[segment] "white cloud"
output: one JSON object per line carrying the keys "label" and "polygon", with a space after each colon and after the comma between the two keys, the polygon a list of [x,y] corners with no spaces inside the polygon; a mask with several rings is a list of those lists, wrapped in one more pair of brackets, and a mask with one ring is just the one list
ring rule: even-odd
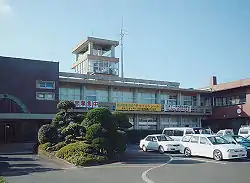
{"label": "white cloud", "polygon": [[3,16],[10,15],[12,12],[12,8],[10,4],[9,5],[8,0],[0,0],[0,18]]}

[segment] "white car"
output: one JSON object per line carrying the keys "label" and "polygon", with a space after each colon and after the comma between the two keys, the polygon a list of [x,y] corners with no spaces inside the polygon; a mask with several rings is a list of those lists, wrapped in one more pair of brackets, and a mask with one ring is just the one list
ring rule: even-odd
{"label": "white car", "polygon": [[218,136],[223,136],[230,135],[234,135],[234,131],[231,129],[225,129],[223,130],[219,130],[217,133]]}
{"label": "white car", "polygon": [[170,137],[162,134],[155,134],[153,135],[149,135],[140,141],[140,149],[141,149],[145,152],[148,150],[156,150],[160,152],[160,153],[164,153],[166,151],[179,151],[180,149],[180,143],[175,141]]}
{"label": "white car", "polygon": [[198,134],[196,135],[192,135],[184,136],[182,140],[181,141],[182,145],[180,149],[180,152],[184,154],[188,157],[191,156],[199,156],[213,158],[218,161],[224,159],[230,159],[243,158],[247,157],[247,152],[245,148],[238,144],[232,144],[222,137],[217,135],[212,135]]}

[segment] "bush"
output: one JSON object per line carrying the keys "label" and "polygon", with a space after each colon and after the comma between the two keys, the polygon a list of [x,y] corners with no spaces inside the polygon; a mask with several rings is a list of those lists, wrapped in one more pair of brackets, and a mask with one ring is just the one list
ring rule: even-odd
{"label": "bush", "polygon": [[42,144],[39,145],[39,147],[40,149],[45,151],[49,151],[47,150],[53,145],[49,142],[46,143]]}
{"label": "bush", "polygon": [[104,131],[101,125],[102,124],[93,124],[87,128],[86,135],[85,137],[87,138],[85,139],[92,140],[96,138],[103,137],[104,133]]}
{"label": "bush", "polygon": [[89,144],[87,144],[83,142],[75,142],[77,143],[72,143],[65,146],[59,150],[56,154],[57,157],[61,158],[66,159],[66,160],[72,156],[76,156],[80,154],[87,153],[94,153],[94,148]]}
{"label": "bush", "polygon": [[80,133],[85,133],[86,129],[82,126],[80,124],[74,123],[69,124],[66,128],[65,128],[61,131],[62,135],[66,136],[71,135],[74,137],[77,137],[83,135]]}
{"label": "bush", "polygon": [[60,127],[65,125],[64,121],[64,117],[65,113],[62,111],[58,112],[53,118],[51,124],[51,126],[59,128]]}
{"label": "bush", "polygon": [[108,150],[110,146],[109,142],[107,138],[103,138],[103,137],[101,138],[96,138],[92,140],[92,144],[93,148],[95,148],[96,151],[101,154],[105,154],[107,155]]}
{"label": "bush", "polygon": [[119,129],[128,129],[132,127],[132,125],[129,121],[129,119],[125,113],[121,113],[121,112],[116,111],[114,112],[113,113],[114,120],[116,124]]}
{"label": "bush", "polygon": [[160,134],[163,132],[160,130],[128,130],[127,132],[126,130],[127,138],[127,143],[137,144],[139,143],[141,139],[145,138],[147,135],[154,134]]}
{"label": "bush", "polygon": [[84,153],[80,154],[77,154],[67,159],[70,163],[72,163],[77,166],[81,166],[94,165],[103,163],[107,161],[109,159],[105,156],[95,155],[91,154]]}
{"label": "bush", "polygon": [[57,108],[60,110],[62,110],[67,113],[69,109],[71,109],[75,108],[75,105],[73,101],[64,100],[66,101],[61,101],[57,104]]}
{"label": "bush", "polygon": [[127,147],[127,137],[125,132],[123,131],[118,130],[116,134],[115,143],[115,149],[116,153],[124,153]]}
{"label": "bush", "polygon": [[42,126],[41,127],[38,132],[38,139],[41,144],[43,144],[47,142],[52,142],[50,143],[57,142],[58,138],[58,133],[56,128],[51,126],[52,125],[47,124]]}
{"label": "bush", "polygon": [[65,142],[61,142],[57,143],[57,144],[53,146],[48,148],[49,151],[57,151],[61,149],[62,148],[67,145]]}
{"label": "bush", "polygon": [[88,112],[85,119],[87,127],[88,126],[90,126],[94,124],[101,124],[102,127],[107,130],[111,130],[116,128],[112,114],[108,109],[104,108],[97,108],[89,111]]}
{"label": "bush", "polygon": [[4,177],[0,177],[0,183],[7,183],[7,181],[2,178]]}

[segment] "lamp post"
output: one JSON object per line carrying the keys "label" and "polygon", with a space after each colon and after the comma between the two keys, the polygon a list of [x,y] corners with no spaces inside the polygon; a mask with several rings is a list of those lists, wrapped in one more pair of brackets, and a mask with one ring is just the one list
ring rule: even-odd
{"label": "lamp post", "polygon": [[5,125],[5,144],[7,144],[7,129],[11,128],[10,127],[9,125]]}

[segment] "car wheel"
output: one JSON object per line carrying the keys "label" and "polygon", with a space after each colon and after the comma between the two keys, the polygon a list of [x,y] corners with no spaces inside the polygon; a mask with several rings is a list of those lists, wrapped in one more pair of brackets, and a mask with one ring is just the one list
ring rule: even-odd
{"label": "car wheel", "polygon": [[221,151],[217,150],[215,150],[213,154],[213,158],[217,161],[219,161],[223,159],[223,157]]}
{"label": "car wheel", "polygon": [[184,153],[184,154],[186,157],[190,157],[191,155],[191,150],[189,148],[185,148]]}
{"label": "car wheel", "polygon": [[162,155],[164,153],[164,149],[163,146],[159,146],[158,150]]}
{"label": "car wheel", "polygon": [[147,152],[147,149],[145,145],[143,145],[142,148],[143,151],[146,152]]}

